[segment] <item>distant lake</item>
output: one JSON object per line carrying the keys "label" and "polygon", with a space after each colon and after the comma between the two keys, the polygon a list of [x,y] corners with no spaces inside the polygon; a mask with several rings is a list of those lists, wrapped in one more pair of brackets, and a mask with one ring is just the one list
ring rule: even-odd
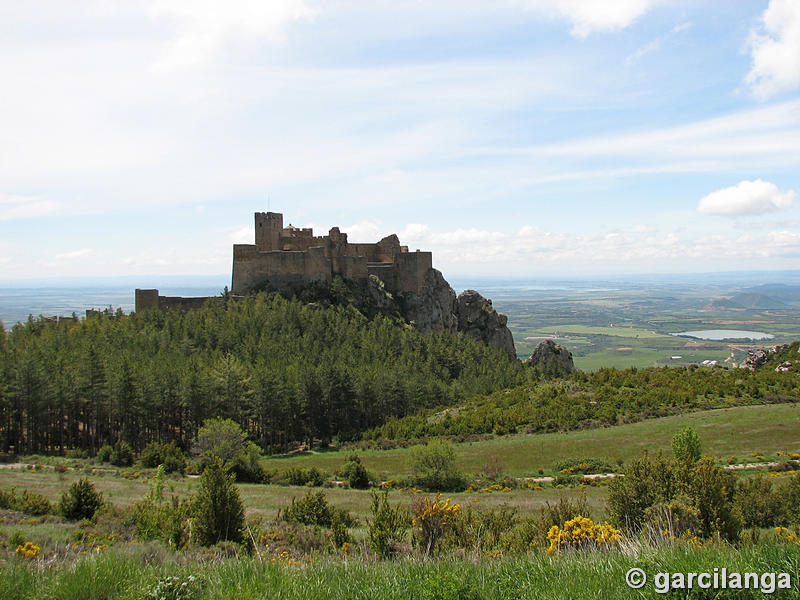
{"label": "distant lake", "polygon": [[682,336],[715,341],[719,341],[727,339],[741,339],[760,340],[773,339],[775,336],[771,334],[761,332],[738,330],[700,330],[698,331],[689,331],[671,334],[675,336]]}

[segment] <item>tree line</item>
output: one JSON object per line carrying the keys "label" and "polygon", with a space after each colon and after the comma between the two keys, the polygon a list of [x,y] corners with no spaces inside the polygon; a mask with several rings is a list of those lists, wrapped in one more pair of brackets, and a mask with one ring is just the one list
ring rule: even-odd
{"label": "tree line", "polygon": [[485,434],[533,433],[563,431],[593,427],[614,425],[655,417],[667,416],[689,410],[709,409],[743,405],[800,401],[800,374],[794,371],[776,372],[775,367],[788,360],[796,361],[800,342],[796,342],[774,354],[766,365],[754,371],[747,369],[704,368],[694,365],[686,367],[616,368],[603,368],[593,372],[579,372],[560,378],[533,383],[529,382],[517,387],[477,396],[457,411],[443,411],[441,407],[423,410],[419,413],[402,418],[390,418],[386,423],[364,433],[362,438],[367,440],[424,438],[432,436],[465,436]]}
{"label": "tree line", "polygon": [[428,407],[452,405],[476,395],[522,383],[529,377],[525,367],[502,351],[476,342],[463,334],[422,334],[396,318],[379,316],[369,320],[352,306],[323,307],[266,293],[238,301],[225,297],[213,299],[197,311],[144,311],[136,314],[104,313],[81,321],[56,323],[40,317],[5,330],[0,327],[0,451],[22,453],[59,453],[73,448],[95,453],[101,446],[122,440],[138,451],[150,442],[175,443],[186,450],[205,419],[214,417],[229,418],[240,424],[254,442],[266,450],[284,450],[292,443],[354,439],[363,431],[380,425],[391,417],[401,418]]}

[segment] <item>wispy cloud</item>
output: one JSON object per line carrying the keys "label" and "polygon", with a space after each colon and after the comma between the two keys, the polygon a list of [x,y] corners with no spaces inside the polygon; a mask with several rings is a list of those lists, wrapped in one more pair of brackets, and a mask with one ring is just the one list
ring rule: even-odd
{"label": "wispy cloud", "polygon": [[157,62],[157,67],[168,68],[196,67],[206,64],[228,45],[243,45],[266,41],[274,43],[281,43],[286,41],[286,28],[295,21],[313,19],[319,11],[302,0],[150,0],[150,15],[155,19],[173,21],[176,29],[176,38],[170,42],[167,54]]}
{"label": "wispy cloud", "polygon": [[693,22],[685,22],[675,26],[667,33],[656,38],[647,44],[638,49],[626,58],[626,65],[630,66],[637,62],[646,55],[652,52],[659,50],[663,44],[676,35],[687,30],[692,27]]}
{"label": "wispy cloud", "polygon": [[4,195],[0,194],[0,221],[5,221],[46,216],[57,212],[62,208],[59,203],[35,197]]}
{"label": "wispy cloud", "polygon": [[76,250],[64,253],[60,253],[55,256],[56,260],[70,260],[87,256],[93,253],[93,248],[84,248],[82,249]]}

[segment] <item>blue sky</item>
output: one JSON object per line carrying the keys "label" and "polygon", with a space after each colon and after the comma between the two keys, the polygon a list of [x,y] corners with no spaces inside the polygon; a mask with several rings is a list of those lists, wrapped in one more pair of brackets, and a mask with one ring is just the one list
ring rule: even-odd
{"label": "blue sky", "polygon": [[230,273],[232,243],[252,241],[252,212],[268,208],[285,213],[285,222],[324,231],[337,224],[355,241],[373,241],[395,231],[409,247],[434,251],[434,264],[448,276],[548,276],[800,268],[800,4],[797,0],[693,1],[649,0],[339,1],[91,0],[29,2],[5,0],[0,13],[0,280],[73,276],[141,275],[145,287],[148,275]]}

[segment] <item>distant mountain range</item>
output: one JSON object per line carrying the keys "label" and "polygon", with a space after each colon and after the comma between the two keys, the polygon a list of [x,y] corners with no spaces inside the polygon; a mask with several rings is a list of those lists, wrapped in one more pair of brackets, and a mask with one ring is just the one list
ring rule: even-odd
{"label": "distant mountain range", "polygon": [[706,306],[705,310],[741,310],[746,309],[753,310],[786,309],[797,307],[800,303],[800,286],[780,284],[764,284],[746,288],[728,298],[715,299]]}

